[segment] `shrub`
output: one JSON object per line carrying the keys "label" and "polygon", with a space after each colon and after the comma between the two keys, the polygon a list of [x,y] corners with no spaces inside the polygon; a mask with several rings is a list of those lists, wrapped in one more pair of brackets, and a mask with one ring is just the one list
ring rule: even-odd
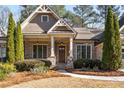
{"label": "shrub", "polygon": [[19,72],[24,71],[30,71],[30,70],[40,66],[50,67],[51,66],[51,62],[47,60],[26,60],[28,61],[20,62],[16,62],[15,64],[17,71],[21,71]]}
{"label": "shrub", "polygon": [[98,67],[100,70],[101,65],[101,61],[100,60],[96,60],[86,59],[79,59],[75,61],[74,64],[74,68],[83,68],[81,67],[93,69],[94,67]]}
{"label": "shrub", "polygon": [[37,66],[32,69],[31,70],[32,73],[46,73],[49,69],[49,67],[47,66],[40,65],[38,66]]}
{"label": "shrub", "polygon": [[0,69],[0,80],[4,80],[7,75],[6,76],[6,72],[5,74],[4,71]]}
{"label": "shrub", "polygon": [[83,59],[79,59],[73,62],[73,64],[75,69],[82,68],[84,65],[83,61],[84,63]]}
{"label": "shrub", "polygon": [[52,65],[51,61],[44,59],[40,60],[45,63],[45,66],[50,67]]}
{"label": "shrub", "polygon": [[4,73],[8,74],[12,72],[15,72],[16,70],[14,65],[12,64],[4,63],[3,65],[1,62],[0,67],[0,71],[1,69]]}
{"label": "shrub", "polygon": [[5,63],[4,64],[0,63],[0,80],[6,79],[5,78],[9,73],[14,72],[16,71],[15,66],[13,64],[9,64]]}

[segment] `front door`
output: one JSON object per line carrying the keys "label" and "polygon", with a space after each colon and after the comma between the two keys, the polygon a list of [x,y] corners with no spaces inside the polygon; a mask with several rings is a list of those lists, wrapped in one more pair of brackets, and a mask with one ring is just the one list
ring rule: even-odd
{"label": "front door", "polygon": [[65,46],[59,46],[59,61],[60,63],[64,63],[65,61]]}

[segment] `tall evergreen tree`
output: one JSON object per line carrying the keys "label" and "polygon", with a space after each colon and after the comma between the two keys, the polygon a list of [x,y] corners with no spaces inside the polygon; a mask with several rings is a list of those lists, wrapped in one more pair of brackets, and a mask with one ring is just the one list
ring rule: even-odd
{"label": "tall evergreen tree", "polygon": [[113,47],[114,43],[114,27],[113,23],[114,25],[113,20],[113,14],[111,6],[110,8],[109,6],[106,20],[105,26],[104,37],[103,48],[103,52],[102,65],[102,69],[107,70],[113,70],[113,65],[114,57],[113,59],[114,55],[114,45]]}
{"label": "tall evergreen tree", "polygon": [[115,33],[114,31],[115,35],[115,38],[114,36],[115,40],[114,47],[115,45],[114,52],[115,52],[114,55],[115,53],[114,60],[114,64],[113,69],[116,70],[120,68],[121,66],[121,61],[122,63],[121,56],[121,41],[120,37],[119,26],[118,18],[115,14],[113,18],[114,18],[114,29]]}
{"label": "tall evergreen tree", "polygon": [[24,49],[23,40],[23,36],[20,23],[19,21],[17,24],[17,27],[15,31],[15,60],[18,61],[23,61],[24,59]]}
{"label": "tall evergreen tree", "polygon": [[7,62],[11,63],[15,62],[15,56],[14,43],[14,36],[15,24],[12,13],[10,13],[9,18],[8,27],[7,40]]}

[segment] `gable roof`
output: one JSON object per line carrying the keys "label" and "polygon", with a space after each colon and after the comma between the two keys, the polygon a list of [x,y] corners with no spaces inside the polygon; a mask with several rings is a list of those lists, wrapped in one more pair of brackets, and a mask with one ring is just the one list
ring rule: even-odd
{"label": "gable roof", "polygon": [[35,11],[31,13],[29,17],[21,24],[22,29],[24,29],[25,26],[30,22],[32,18],[36,16],[35,14],[38,13],[52,13],[57,19],[61,19],[60,18],[49,6],[45,5],[39,5],[41,6],[37,7]]}
{"label": "gable roof", "polygon": [[76,32],[66,21],[62,18],[61,18],[50,28],[52,29],[48,29],[50,30],[46,33],[52,33],[52,31],[55,27],[60,26],[66,26],[70,31],[71,29],[72,33],[76,34]]}

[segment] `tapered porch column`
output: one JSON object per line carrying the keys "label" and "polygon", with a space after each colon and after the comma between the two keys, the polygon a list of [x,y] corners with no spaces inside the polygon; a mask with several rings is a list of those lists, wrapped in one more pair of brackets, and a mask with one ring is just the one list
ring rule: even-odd
{"label": "tapered porch column", "polygon": [[55,37],[51,36],[51,56],[55,56],[54,47],[54,38]]}
{"label": "tapered porch column", "polygon": [[70,40],[70,57],[73,57],[73,37],[71,37]]}

